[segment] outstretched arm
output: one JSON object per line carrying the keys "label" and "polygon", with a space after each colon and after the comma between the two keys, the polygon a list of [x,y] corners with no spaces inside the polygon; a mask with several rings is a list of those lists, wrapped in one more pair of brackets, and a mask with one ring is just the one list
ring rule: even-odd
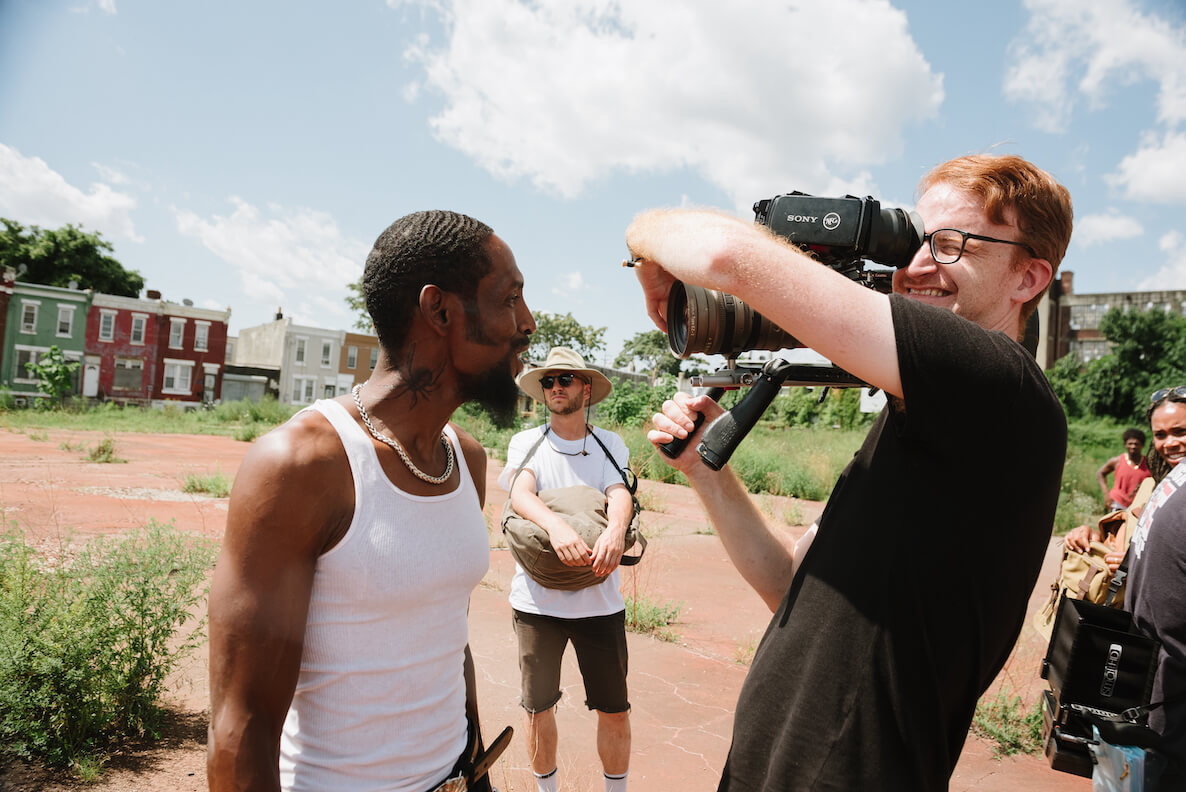
{"label": "outstretched arm", "polygon": [[853,374],[891,394],[902,397],[895,336],[888,297],[855,282],[803,254],[799,249],[769,233],[765,228],[714,212],[699,210],[653,210],[638,215],[627,231],[627,243],[632,255],[640,261],[634,269],[642,285],[649,315],[659,328],[666,331],[667,294],[675,279],[737,296],[807,346]]}
{"label": "outstretched arm", "polygon": [[[811,542],[808,538],[797,555],[794,547],[768,525],[736,476],[727,465],[719,473],[703,464],[694,450],[702,431],[701,427],[686,445],[684,452],[669,463],[685,474],[699,497],[731,560],[745,579],[772,611],[776,610],[790,585],[796,568],[796,557],[802,558]],[[678,438],[689,437],[697,413],[706,412],[705,426],[723,410],[708,396],[691,397],[678,392],[673,399],[664,402],[663,411],[652,417],[653,428],[647,438],[657,446]]]}

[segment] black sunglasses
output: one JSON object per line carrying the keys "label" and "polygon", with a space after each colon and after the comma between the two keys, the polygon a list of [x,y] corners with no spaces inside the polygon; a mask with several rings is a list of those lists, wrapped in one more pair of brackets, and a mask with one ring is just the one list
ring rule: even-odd
{"label": "black sunglasses", "polygon": [[561,386],[566,388],[570,386],[576,378],[574,374],[568,373],[557,375],[545,375],[540,378],[541,385],[544,390],[548,390],[552,388],[554,383],[558,381]]}
{"label": "black sunglasses", "polygon": [[1150,404],[1155,404],[1171,396],[1181,399],[1186,400],[1186,386],[1179,386],[1174,388],[1166,388],[1160,389],[1152,393],[1150,397]]}

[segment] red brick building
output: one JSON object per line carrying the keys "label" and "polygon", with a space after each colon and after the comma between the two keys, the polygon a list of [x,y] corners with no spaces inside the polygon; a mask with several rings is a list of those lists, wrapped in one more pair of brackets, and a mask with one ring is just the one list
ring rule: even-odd
{"label": "red brick building", "polygon": [[100,294],[95,295],[87,322],[85,368],[83,387],[84,396],[121,402],[162,404],[168,402],[212,403],[220,399],[230,309],[223,311],[198,308],[186,301],[180,304],[162,300],[159,292],[149,291],[147,300]]}

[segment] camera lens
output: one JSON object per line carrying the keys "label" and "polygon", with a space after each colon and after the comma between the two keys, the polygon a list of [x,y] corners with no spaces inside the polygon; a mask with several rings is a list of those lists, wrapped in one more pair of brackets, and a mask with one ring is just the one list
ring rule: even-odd
{"label": "camera lens", "polygon": [[776,350],[802,346],[792,336],[762,316],[741,300],[727,293],[689,285],[676,281],[669,292],[667,306],[668,338],[670,349],[678,358],[686,358],[693,354],[719,354],[729,358],[735,357],[742,352],[754,350]]}
{"label": "camera lens", "polygon": [[866,257],[880,264],[897,268],[907,267],[922,245],[923,233],[923,224],[920,216],[915,212],[907,212],[901,208],[882,209],[874,218],[867,247]]}

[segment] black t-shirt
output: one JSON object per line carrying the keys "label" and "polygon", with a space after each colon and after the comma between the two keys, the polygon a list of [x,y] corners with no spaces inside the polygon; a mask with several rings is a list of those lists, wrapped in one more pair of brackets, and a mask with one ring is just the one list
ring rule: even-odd
{"label": "black t-shirt", "polygon": [[719,790],[944,790],[958,759],[979,697],[1002,667],[1015,644],[1050,535],[1066,449],[1066,417],[1043,374],[1027,351],[1003,333],[987,331],[949,312],[892,295],[891,302],[904,400],[892,399],[839,480],[820,519],[818,533],[759,646],[739,698],[731,749]]}

